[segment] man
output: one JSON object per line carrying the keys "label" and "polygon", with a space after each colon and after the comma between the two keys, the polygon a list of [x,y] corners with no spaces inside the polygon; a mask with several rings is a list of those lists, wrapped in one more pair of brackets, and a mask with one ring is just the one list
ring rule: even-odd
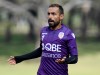
{"label": "man", "polygon": [[40,65],[38,70],[37,75],[68,75],[68,64],[72,64],[77,63],[78,59],[78,54],[77,47],[75,39],[75,36],[73,32],[67,27],[63,24],[62,25],[62,21],[64,17],[64,12],[62,6],[61,6],[58,4],[51,4],[48,9],[48,22],[49,26],[42,28],[41,32],[40,33],[40,38],[41,36],[40,43],[40,47],[38,48],[34,51],[24,55],[18,56],[13,56],[8,59],[10,60],[8,60],[10,64],[16,64],[21,62],[22,61],[30,59],[40,57],[41,55],[41,60]]}

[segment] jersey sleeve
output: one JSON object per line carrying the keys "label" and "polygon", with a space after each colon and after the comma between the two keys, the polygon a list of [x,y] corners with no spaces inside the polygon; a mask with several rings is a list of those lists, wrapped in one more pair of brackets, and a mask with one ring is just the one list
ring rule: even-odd
{"label": "jersey sleeve", "polygon": [[75,34],[71,31],[70,31],[67,36],[67,44],[70,56],[71,55],[78,55],[78,53],[76,41]]}

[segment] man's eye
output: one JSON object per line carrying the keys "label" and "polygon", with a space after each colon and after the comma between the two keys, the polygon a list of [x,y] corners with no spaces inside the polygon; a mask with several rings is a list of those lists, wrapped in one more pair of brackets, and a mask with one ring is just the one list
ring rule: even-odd
{"label": "man's eye", "polygon": [[52,15],[57,15],[54,13],[52,13]]}
{"label": "man's eye", "polygon": [[50,15],[50,13],[47,14]]}
{"label": "man's eye", "polygon": [[55,13],[52,13],[52,15],[55,15]]}

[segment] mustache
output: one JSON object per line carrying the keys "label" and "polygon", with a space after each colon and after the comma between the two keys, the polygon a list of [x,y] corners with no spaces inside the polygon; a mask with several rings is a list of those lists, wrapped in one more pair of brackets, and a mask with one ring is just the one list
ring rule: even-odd
{"label": "mustache", "polygon": [[50,19],[48,19],[48,22],[54,22],[54,20]]}

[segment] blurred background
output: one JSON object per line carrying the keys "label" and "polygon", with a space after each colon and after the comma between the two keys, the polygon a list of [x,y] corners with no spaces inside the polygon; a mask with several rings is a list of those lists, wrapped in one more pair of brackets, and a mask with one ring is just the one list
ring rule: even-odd
{"label": "blurred background", "polygon": [[72,75],[100,75],[100,31],[100,0],[0,0],[0,75],[36,75],[38,67],[39,67],[40,58],[36,59],[29,60],[13,66],[8,64],[7,61],[9,57],[10,56],[21,55],[32,51],[39,46],[39,35],[41,27],[47,25],[47,12],[48,6],[52,3],[57,3],[62,5],[64,9],[65,17],[63,21],[63,23],[73,30],[76,36],[77,46],[78,46],[79,60],[77,64],[75,64],[69,65],[69,74]]}

